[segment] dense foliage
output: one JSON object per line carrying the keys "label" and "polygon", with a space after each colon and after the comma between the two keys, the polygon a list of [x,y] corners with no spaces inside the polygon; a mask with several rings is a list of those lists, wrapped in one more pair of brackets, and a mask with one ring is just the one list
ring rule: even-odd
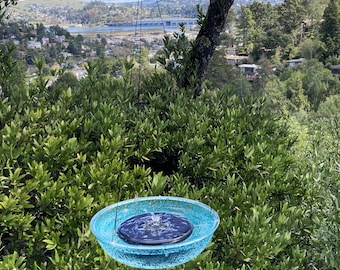
{"label": "dense foliage", "polygon": [[340,55],[340,29],[340,7],[338,2],[334,0],[330,0],[330,2],[326,9],[325,9],[323,17],[324,19],[321,25],[320,31],[321,33],[321,39],[327,47],[326,56],[330,57],[335,56],[335,57]]}
{"label": "dense foliage", "polygon": [[336,57],[340,54],[338,53],[340,15],[337,1],[321,0],[303,1],[305,0],[286,0],[280,5],[273,5],[266,3],[256,1],[249,5],[241,7],[239,14],[239,19],[237,20],[239,33],[236,37],[240,44],[242,44],[244,51],[252,55],[255,61],[263,57],[273,58],[278,56],[282,59],[288,59],[302,57],[301,53],[297,50],[305,42],[309,42],[308,49],[313,51],[313,57],[317,58],[324,61],[326,57]]}
{"label": "dense foliage", "polygon": [[[189,92],[170,92],[172,82],[166,75],[156,73],[142,82],[140,91],[136,92],[131,80],[134,70],[132,65],[126,62],[124,75],[119,79],[105,77],[100,71],[101,63],[89,63],[87,77],[57,95],[53,95],[53,88],[46,90],[43,79],[38,79],[29,85],[16,90],[18,95],[8,95],[1,100],[1,139],[0,150],[1,174],[0,205],[2,214],[0,219],[1,237],[1,269],[117,269],[129,269],[104,255],[89,229],[89,220],[96,211],[112,203],[137,196],[160,195],[182,196],[202,201],[217,210],[221,218],[221,223],[209,248],[194,260],[177,269],[298,269],[323,265],[324,269],[331,269],[338,261],[338,237],[338,221],[331,207],[336,198],[338,185],[334,182],[332,197],[327,195],[313,178],[319,176],[320,181],[327,183],[334,173],[328,166],[332,161],[325,161],[322,169],[305,164],[307,152],[301,145],[305,141],[298,129],[288,126],[284,119],[278,119],[268,112],[262,100],[251,101],[231,95],[227,90],[212,91],[207,89],[195,101]],[[324,201],[317,198],[320,194],[327,197]]]}

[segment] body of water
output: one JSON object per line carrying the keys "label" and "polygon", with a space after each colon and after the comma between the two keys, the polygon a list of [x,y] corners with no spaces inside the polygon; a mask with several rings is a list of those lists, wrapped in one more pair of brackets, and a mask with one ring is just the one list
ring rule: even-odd
{"label": "body of water", "polygon": [[141,27],[137,26],[99,26],[97,27],[71,27],[66,29],[69,33],[74,34],[81,34],[100,33],[104,33],[125,32],[139,32],[141,28],[141,30],[164,30],[167,32],[174,32],[179,29],[176,25],[176,27],[168,27],[164,28],[161,26],[145,26]]}
{"label": "body of water", "polygon": [[180,23],[184,23],[187,27],[191,27],[196,25],[196,19],[172,18],[168,18],[164,20],[144,20],[137,22],[125,23],[115,23],[109,24],[105,26],[91,27],[71,27],[66,30],[72,34],[78,34],[101,33],[124,32],[134,32],[132,31],[138,32],[141,30],[163,30],[167,32],[174,32],[178,30]]}

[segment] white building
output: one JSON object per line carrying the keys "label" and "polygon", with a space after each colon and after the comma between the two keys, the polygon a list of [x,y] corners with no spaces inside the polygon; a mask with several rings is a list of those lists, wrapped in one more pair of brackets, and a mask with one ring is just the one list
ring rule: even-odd
{"label": "white building", "polygon": [[30,49],[41,49],[41,42],[37,41],[28,41],[27,47]]}
{"label": "white building", "polygon": [[287,62],[289,67],[293,67],[301,63],[306,59],[302,58],[297,58],[299,59],[295,59],[289,60]]}
{"label": "white building", "polygon": [[247,62],[249,58],[248,56],[244,56],[229,54],[228,54],[224,57],[226,58],[228,63],[233,66],[237,66],[239,65]]}
{"label": "white building", "polygon": [[254,64],[240,64],[239,67],[241,71],[245,76],[247,79],[251,81],[258,77],[259,77],[259,70],[262,68],[258,65]]}

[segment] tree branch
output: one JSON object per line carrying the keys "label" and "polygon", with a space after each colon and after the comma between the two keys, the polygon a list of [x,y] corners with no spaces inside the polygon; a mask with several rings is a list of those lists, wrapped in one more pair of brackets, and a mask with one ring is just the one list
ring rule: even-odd
{"label": "tree branch", "polygon": [[217,45],[217,40],[221,33],[224,29],[226,20],[230,9],[234,1],[235,0],[211,0],[208,8],[207,13],[203,22],[200,30],[195,40],[191,51],[189,60],[186,64],[186,68],[184,70],[188,73],[183,81],[181,86],[186,88],[192,84],[189,79],[194,75],[195,81],[195,91],[194,95],[196,98],[199,94],[200,96],[202,79],[207,68],[210,60]]}

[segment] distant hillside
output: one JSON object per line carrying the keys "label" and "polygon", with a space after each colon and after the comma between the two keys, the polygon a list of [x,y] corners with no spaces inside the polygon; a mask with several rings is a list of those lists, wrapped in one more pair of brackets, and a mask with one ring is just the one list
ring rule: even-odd
{"label": "distant hillside", "polygon": [[[13,8],[10,18],[16,21],[25,21],[31,23],[42,23],[46,25],[60,25],[64,26],[71,25],[105,25],[106,23],[132,21],[134,16],[135,8],[131,9],[131,5],[137,5],[138,0],[104,0],[100,1],[86,0],[26,0],[19,1],[18,5]],[[143,18],[157,18],[161,16],[180,17],[195,18],[197,15],[196,5],[200,4],[204,12],[209,4],[209,0],[143,0]],[[251,4],[254,0],[235,0],[235,6]],[[274,4],[284,1],[282,0],[265,0],[262,2],[270,2]]]}
{"label": "distant hillside", "polygon": [[39,5],[45,6],[62,7],[67,7],[76,9],[84,7],[86,4],[86,2],[85,1],[75,0],[19,0],[18,3],[17,7],[19,7],[19,8],[34,4]]}
{"label": "distant hillside", "polygon": [[[92,0],[19,0],[18,6],[30,5],[31,4],[51,6],[58,7],[64,7],[75,8],[75,9],[84,7],[87,3],[92,2],[96,2]],[[148,5],[153,4],[162,3],[174,4],[174,0],[142,0],[144,4]],[[198,4],[208,4],[210,0],[188,0],[184,2],[187,5],[192,5],[194,6]],[[137,0],[102,0],[97,2],[112,3],[126,3],[137,2]],[[251,4],[255,0],[235,0],[235,4],[239,4],[244,5]],[[273,4],[280,3],[285,0],[261,0],[266,3],[269,2]]]}

